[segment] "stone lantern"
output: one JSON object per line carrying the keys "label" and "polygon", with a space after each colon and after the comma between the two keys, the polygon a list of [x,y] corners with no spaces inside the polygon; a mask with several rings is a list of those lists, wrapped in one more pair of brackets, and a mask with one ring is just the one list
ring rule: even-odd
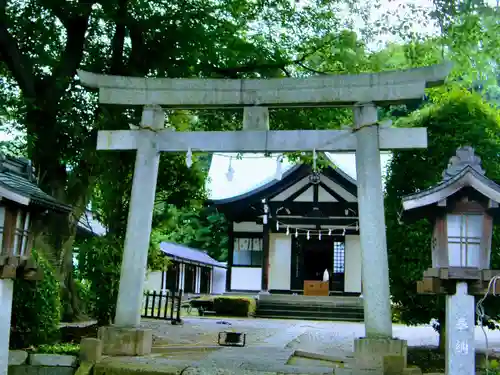
{"label": "stone lantern", "polygon": [[431,248],[432,254],[432,267],[425,271],[423,279],[417,283],[417,292],[423,294],[447,294],[446,312],[447,374],[474,374],[474,338],[475,310],[474,295],[486,293],[491,278],[500,274],[500,270],[490,270],[491,245],[494,222],[500,217],[500,186],[486,177],[479,157],[475,155],[472,147],[463,147],[458,149],[444,172],[442,181],[434,187],[403,198],[403,218],[405,222],[426,218],[431,220],[434,224]]}
{"label": "stone lantern", "polygon": [[45,214],[50,210],[66,215],[71,211],[71,207],[60,203],[55,199],[41,190],[37,185],[37,181],[34,170],[29,160],[21,158],[14,158],[0,154],[0,374],[7,374],[11,312],[13,289],[13,279],[21,279],[36,280],[42,278],[42,273],[31,256],[31,249],[33,245],[33,234],[32,227],[34,222],[43,221]]}

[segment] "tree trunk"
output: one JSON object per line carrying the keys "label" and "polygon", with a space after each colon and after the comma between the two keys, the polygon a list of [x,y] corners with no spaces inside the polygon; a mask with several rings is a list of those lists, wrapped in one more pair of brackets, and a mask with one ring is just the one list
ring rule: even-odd
{"label": "tree trunk", "polygon": [[[57,137],[46,134],[37,134],[36,130],[44,123],[55,123],[57,119],[55,107],[46,104],[45,109],[41,106],[34,106],[27,113],[29,155],[35,165],[38,176],[40,188],[61,202],[71,205],[73,209],[69,215],[63,215],[54,213],[49,210],[42,220],[34,226],[35,242],[33,247],[43,253],[52,265],[61,284],[62,318],[67,321],[83,319],[83,307],[74,278],[73,265],[73,244],[75,239],[77,223],[84,212],[92,179],[90,175],[80,172],[77,166],[69,173],[59,152]],[[72,183],[71,174],[81,176],[77,183]]]}
{"label": "tree trunk", "polygon": [[74,277],[73,252],[73,248],[76,232],[76,218],[79,210],[75,209],[70,215],[65,217],[57,214],[49,213],[44,217],[43,222],[35,226],[35,240],[34,247],[46,257],[54,268],[56,275],[60,282],[61,289],[62,315],[63,321],[77,321],[85,318],[84,311],[84,306],[80,298]]}

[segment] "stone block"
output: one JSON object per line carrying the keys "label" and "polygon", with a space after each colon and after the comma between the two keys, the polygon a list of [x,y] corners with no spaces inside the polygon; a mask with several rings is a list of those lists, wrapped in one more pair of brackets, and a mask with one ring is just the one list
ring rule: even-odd
{"label": "stone block", "polygon": [[75,375],[91,375],[93,370],[94,364],[95,363],[89,362],[81,362],[81,363],[76,372]]}
{"label": "stone block", "polygon": [[404,364],[403,369],[407,364],[407,342],[403,340],[388,338],[359,338],[354,341],[354,355],[355,363],[361,363],[366,367],[371,367],[377,369],[383,370],[384,364],[384,356],[402,356],[404,359]]}
{"label": "stone block", "polygon": [[102,354],[116,356],[138,356],[151,354],[152,346],[152,331],[148,329],[130,328],[112,326],[100,327],[97,335],[102,342]]}
{"label": "stone block", "polygon": [[33,366],[61,367],[76,367],[78,361],[77,357],[69,355],[44,354],[30,354],[29,359],[29,364]]}
{"label": "stone block", "polygon": [[28,353],[26,351],[18,350],[10,350],[9,353],[8,362],[9,366],[16,365],[22,365],[26,363],[28,357]]}
{"label": "stone block", "polygon": [[75,367],[68,367],[58,366],[56,367],[40,366],[20,365],[18,366],[9,366],[8,371],[8,375],[75,375]]}
{"label": "stone block", "polygon": [[420,368],[418,367],[408,367],[403,370],[403,375],[422,375],[422,372]]}
{"label": "stone block", "polygon": [[334,371],[335,375],[354,375],[353,372],[354,371],[350,368],[336,368]]}
{"label": "stone block", "polygon": [[82,338],[80,345],[80,360],[83,362],[89,362],[94,363],[100,361],[102,357],[102,340],[95,338]]}
{"label": "stone block", "polygon": [[391,355],[387,356],[383,356],[383,371],[384,375],[402,375],[403,371],[405,367],[405,358],[401,355]]}

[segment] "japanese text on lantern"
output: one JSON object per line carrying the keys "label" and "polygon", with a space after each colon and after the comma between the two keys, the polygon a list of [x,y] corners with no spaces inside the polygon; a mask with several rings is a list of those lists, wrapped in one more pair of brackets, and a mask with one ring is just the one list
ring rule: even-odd
{"label": "japanese text on lantern", "polygon": [[469,345],[467,341],[468,340],[457,340],[456,342],[455,349],[455,353],[463,355],[467,355],[469,351]]}
{"label": "japanese text on lantern", "polygon": [[456,326],[455,326],[458,331],[464,331],[468,330],[469,326],[468,328],[467,320],[465,318],[461,317],[457,319]]}

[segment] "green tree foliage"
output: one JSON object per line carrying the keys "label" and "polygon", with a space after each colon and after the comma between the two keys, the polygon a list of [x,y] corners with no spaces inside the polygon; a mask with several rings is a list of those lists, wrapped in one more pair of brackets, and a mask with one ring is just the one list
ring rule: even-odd
{"label": "green tree foliage", "polygon": [[123,243],[120,238],[117,238],[111,235],[88,239],[79,244],[78,259],[78,268],[80,273],[80,277],[85,281],[88,293],[86,296],[87,308],[87,312],[96,319],[100,325],[107,325],[111,323],[115,313],[122,255],[122,249]]}
{"label": "green tree foliage", "polygon": [[[78,292],[72,276],[72,252],[76,223],[83,213],[96,184],[103,186],[120,185],[114,188],[99,189],[99,196],[110,204],[101,217],[106,225],[124,227],[121,217],[126,216],[127,206],[109,194],[116,193],[119,197],[128,195],[134,156],[123,153],[96,153],[95,138],[97,129],[122,129],[137,123],[140,116],[137,111],[119,107],[97,106],[96,96],[83,89],[75,78],[77,67],[99,73],[141,76],[195,77],[229,77],[248,74],[264,76],[279,76],[287,66],[303,59],[296,47],[322,30],[335,30],[340,20],[335,16],[338,6],[336,2],[311,1],[309,6],[300,9],[292,2],[281,0],[270,2],[249,2],[238,0],[212,1],[191,0],[167,1],[114,0],[106,1],[2,0],[0,4],[0,73],[2,77],[1,99],[10,116],[16,120],[14,126],[27,135],[27,155],[33,162],[40,176],[40,187],[60,200],[73,205],[74,211],[67,224],[49,215],[44,229],[36,239],[37,248],[51,260],[64,286],[65,316],[76,316],[81,309],[77,299]],[[178,164],[175,157],[165,157],[169,169],[166,173],[174,175]],[[177,179],[173,176],[169,181],[172,188],[180,185],[171,182]],[[197,190],[194,184],[188,196]],[[173,196],[169,203],[177,204]]]}
{"label": "green tree foliage", "polygon": [[228,252],[228,230],[227,223],[223,215],[216,212],[208,208],[189,208],[180,210],[174,207],[168,207],[168,218],[155,230],[156,242],[167,241],[183,244],[196,249],[200,249],[207,252],[210,256],[219,261],[226,261]]}
{"label": "green tree foliage", "polygon": [[33,250],[32,253],[39,266],[44,271],[44,276],[42,280],[38,282],[22,280],[15,280],[12,313],[10,344],[10,348],[26,348],[43,344],[49,344],[54,342],[57,338],[59,330],[59,324],[61,316],[61,304],[58,284],[59,284],[51,265],[41,254]]}
{"label": "green tree foliage", "polygon": [[[389,165],[386,187],[386,213],[391,293],[394,302],[400,305],[402,322],[409,324],[429,323],[432,318],[438,318],[440,323],[444,323],[444,299],[435,297],[416,294],[416,281],[421,280],[424,271],[431,266],[431,244],[432,226],[429,220],[421,220],[412,224],[400,224],[399,219],[402,208],[401,197],[433,186],[441,181],[442,173],[446,168],[450,157],[454,156],[457,148],[467,145],[472,146],[480,157],[487,177],[500,182],[500,165],[497,158],[500,153],[500,112],[489,105],[477,94],[456,88],[433,93],[433,103],[397,122],[397,126],[412,127],[426,127],[428,131],[428,148],[424,150],[395,151]],[[492,248],[492,268],[497,269],[500,265],[500,228],[496,228]],[[498,310],[488,310],[488,305],[487,309],[490,316],[496,316]]]}

